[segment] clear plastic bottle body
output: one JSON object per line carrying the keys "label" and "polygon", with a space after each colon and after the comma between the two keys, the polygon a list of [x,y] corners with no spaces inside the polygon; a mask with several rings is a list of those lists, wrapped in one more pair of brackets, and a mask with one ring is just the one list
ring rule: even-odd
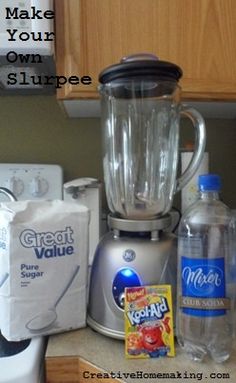
{"label": "clear plastic bottle body", "polygon": [[181,220],[179,228],[178,253],[178,283],[177,336],[179,343],[190,359],[201,362],[208,353],[215,362],[222,362],[228,359],[231,351],[232,337],[232,312],[230,308],[231,302],[229,298],[230,292],[229,280],[230,254],[230,235],[231,213],[229,208],[221,202],[217,191],[205,191],[200,193],[200,199],[187,210]]}

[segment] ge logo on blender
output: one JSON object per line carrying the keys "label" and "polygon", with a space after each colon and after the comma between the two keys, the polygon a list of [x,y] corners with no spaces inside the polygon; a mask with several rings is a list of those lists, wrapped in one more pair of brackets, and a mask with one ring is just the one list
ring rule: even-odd
{"label": "ge logo on blender", "polygon": [[128,249],[124,251],[123,255],[123,259],[127,262],[131,262],[136,258],[136,254],[134,250],[130,249]]}
{"label": "ge logo on blender", "polygon": [[33,248],[36,256],[38,259],[47,258],[70,255],[74,253],[74,248],[72,245],[74,242],[73,235],[73,229],[69,226],[64,230],[60,230],[53,233],[51,232],[37,232],[31,229],[27,229],[23,231],[20,235],[20,241],[22,245],[27,248]]}

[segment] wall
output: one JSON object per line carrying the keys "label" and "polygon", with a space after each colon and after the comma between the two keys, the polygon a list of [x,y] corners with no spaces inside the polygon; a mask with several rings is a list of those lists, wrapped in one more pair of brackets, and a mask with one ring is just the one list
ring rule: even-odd
{"label": "wall", "polygon": [[[54,96],[37,96],[19,97],[14,96],[10,97],[0,97],[0,162],[52,163],[60,164],[64,170],[64,177],[66,181],[77,177],[88,176],[102,179],[101,131],[99,119],[70,119],[65,116]],[[236,140],[236,128],[234,120],[219,120],[209,119],[207,123],[207,149],[210,154],[210,171],[219,173],[222,177],[224,186],[222,196],[225,202],[232,207],[236,208],[236,156],[235,152]],[[183,133],[186,140],[191,138],[191,128],[187,122],[183,121]],[[180,200],[177,196],[176,203]]]}
{"label": "wall", "polygon": [[81,176],[97,177],[101,178],[102,174],[101,159],[101,146],[100,121],[97,119],[70,119],[65,116],[54,96],[36,96],[18,97],[13,96],[11,97],[0,97],[0,162],[53,163],[60,164],[64,170],[65,181]]}

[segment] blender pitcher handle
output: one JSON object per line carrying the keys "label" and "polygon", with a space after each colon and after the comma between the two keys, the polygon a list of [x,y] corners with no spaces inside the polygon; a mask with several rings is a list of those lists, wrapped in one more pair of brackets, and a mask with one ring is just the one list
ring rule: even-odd
{"label": "blender pitcher handle", "polygon": [[176,187],[175,192],[180,191],[188,182],[193,176],[197,170],[199,166],[203,156],[205,149],[206,142],[206,138],[205,123],[203,118],[199,112],[192,108],[188,108],[183,105],[180,114],[189,118],[190,118],[195,129],[195,149],[191,160],[188,166],[184,172],[176,181]]}

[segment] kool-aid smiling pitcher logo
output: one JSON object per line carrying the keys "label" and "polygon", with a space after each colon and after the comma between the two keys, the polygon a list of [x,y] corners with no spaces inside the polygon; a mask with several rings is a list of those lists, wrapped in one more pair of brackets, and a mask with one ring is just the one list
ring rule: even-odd
{"label": "kool-aid smiling pitcher logo", "polygon": [[70,255],[74,253],[74,247],[71,245],[74,243],[73,234],[73,229],[69,226],[63,230],[59,230],[55,232],[37,232],[32,229],[25,229],[20,235],[20,241],[22,245],[26,248],[33,248],[35,254],[38,259],[49,258]]}

